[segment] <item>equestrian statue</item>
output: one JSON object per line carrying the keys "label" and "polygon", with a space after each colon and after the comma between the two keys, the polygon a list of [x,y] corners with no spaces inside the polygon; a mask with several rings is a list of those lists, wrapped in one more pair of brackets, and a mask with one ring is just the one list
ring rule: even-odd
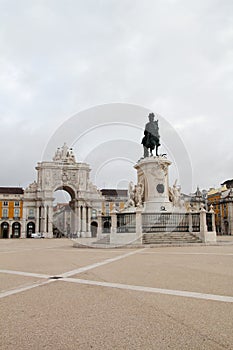
{"label": "equestrian statue", "polygon": [[159,133],[158,120],[154,120],[155,116],[154,117],[154,113],[150,113],[148,117],[149,118],[149,122],[145,125],[144,136],[141,143],[143,144],[144,150],[144,158],[149,157],[149,149],[150,151],[150,156],[153,156],[153,151],[156,147],[156,156],[160,156],[158,154],[158,148],[160,145],[160,138]]}

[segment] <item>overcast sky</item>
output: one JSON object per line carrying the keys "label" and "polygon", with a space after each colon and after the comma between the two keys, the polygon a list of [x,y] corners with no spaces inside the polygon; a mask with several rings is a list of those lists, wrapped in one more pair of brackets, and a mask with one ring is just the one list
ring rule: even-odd
{"label": "overcast sky", "polygon": [[[0,186],[25,186],[36,179],[35,164],[42,159],[46,149],[56,131],[64,125],[69,125],[70,118],[82,111],[97,105],[119,103],[136,105],[159,114],[172,126],[183,143],[189,157],[192,169],[192,187],[198,185],[202,188],[217,186],[222,182],[233,177],[233,136],[233,0],[227,0],[95,0],[0,0],[0,80],[1,156]],[[141,129],[130,135],[131,144],[135,143],[135,160],[133,147],[130,157],[125,163],[125,147],[120,147],[119,138],[114,127],[115,132],[111,139],[104,137],[112,131],[102,132],[102,146],[114,139],[118,140],[108,147],[108,153],[96,170],[95,179],[98,186],[112,187],[124,184],[133,177],[133,165],[140,155]],[[129,168],[129,178],[126,171],[113,181],[110,176],[116,157],[124,169]],[[77,160],[83,160],[81,153],[82,146],[76,141],[75,148]],[[94,157],[89,154],[88,158],[94,170],[100,158]],[[125,114],[125,122],[134,124],[134,116]],[[142,131],[147,120],[147,115],[142,114]],[[117,118],[109,114],[109,123],[118,122]],[[171,159],[176,153],[174,149],[167,153]],[[113,160],[108,168],[108,158]],[[99,143],[99,155],[103,152]],[[79,117],[79,126],[84,120]],[[92,139],[99,136],[93,133]],[[60,139],[60,143],[68,141]]]}

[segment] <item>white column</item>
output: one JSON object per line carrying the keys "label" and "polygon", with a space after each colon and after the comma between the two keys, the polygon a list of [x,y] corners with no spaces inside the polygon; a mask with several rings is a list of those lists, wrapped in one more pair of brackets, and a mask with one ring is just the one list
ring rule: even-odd
{"label": "white column", "polygon": [[233,205],[232,198],[230,198],[228,204],[228,221],[229,225],[228,230],[228,234],[233,235]]}
{"label": "white column", "polygon": [[200,237],[204,243],[205,242],[206,242],[207,235],[208,231],[206,221],[206,213],[207,213],[204,207],[204,206],[203,202],[201,205],[200,214]]}
{"label": "white column", "polygon": [[75,232],[75,227],[74,223],[75,219],[75,214],[74,209],[72,206],[71,215],[71,235],[73,236]]}
{"label": "white column", "polygon": [[91,232],[91,221],[92,209],[90,206],[88,209],[88,232]]}
{"label": "white column", "polygon": [[86,237],[86,207],[83,207],[83,214],[82,223],[82,227],[83,237]]}
{"label": "white column", "polygon": [[90,207],[86,207],[86,214],[87,218],[86,223],[86,235],[87,237],[91,237],[91,209]]}
{"label": "white column", "polygon": [[46,219],[47,209],[45,204],[42,208],[42,216],[41,214],[42,218],[42,232],[47,238],[46,229]]}
{"label": "white column", "polygon": [[44,227],[44,219],[43,221],[44,213],[44,209],[42,205],[40,207],[40,232],[43,233]]}
{"label": "white column", "polygon": [[88,207],[85,208],[86,214],[86,220],[85,227],[87,233],[88,231],[88,224],[89,216],[88,218],[89,214]]}
{"label": "white column", "polygon": [[138,240],[138,243],[142,243],[142,209],[141,207],[137,207],[136,210],[136,236]]}
{"label": "white column", "polygon": [[117,233],[117,217],[116,212],[114,209],[111,213],[111,235],[113,235]]}
{"label": "white column", "polygon": [[207,243],[216,243],[216,238],[215,219],[214,215],[215,216],[214,212],[213,207],[211,208],[210,212],[212,215],[212,231],[208,231],[206,225],[206,213],[203,209],[203,207],[202,206],[200,214],[201,230],[201,238],[203,237],[204,238],[203,241]]}
{"label": "white column", "polygon": [[82,221],[81,214],[81,208],[82,207],[78,206],[78,234],[81,235],[81,219]]}
{"label": "white column", "polygon": [[39,207],[37,204],[36,211],[36,216],[35,231],[38,232],[39,232],[39,219],[40,221],[39,214]]}
{"label": "white column", "polygon": [[73,218],[73,231],[76,235],[78,231],[78,210],[77,203],[75,202],[72,210]]}
{"label": "white column", "polygon": [[213,205],[211,205],[210,208],[209,214],[210,212],[212,215],[212,231],[215,232],[216,232],[215,216],[215,211],[214,213]]}
{"label": "white column", "polygon": [[22,238],[26,238],[26,231],[27,215],[27,209],[24,205],[23,208],[22,221],[20,222],[21,224],[21,233],[20,237]]}
{"label": "white column", "polygon": [[9,221],[7,221],[9,225],[8,236],[9,240],[10,239],[13,233],[12,230],[12,223]]}
{"label": "white column", "polygon": [[101,210],[98,210],[97,217],[98,226],[97,231],[97,238],[101,238],[102,234],[102,215]]}
{"label": "white column", "polygon": [[48,208],[48,238],[53,238],[53,207],[51,203],[50,204]]}

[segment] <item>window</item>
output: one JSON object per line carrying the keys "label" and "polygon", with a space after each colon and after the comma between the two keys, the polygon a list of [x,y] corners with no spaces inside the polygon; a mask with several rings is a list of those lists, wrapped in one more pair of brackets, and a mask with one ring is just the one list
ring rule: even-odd
{"label": "window", "polygon": [[8,206],[8,201],[4,201],[3,204],[3,206]]}
{"label": "window", "polygon": [[32,208],[29,209],[29,214],[28,214],[30,218],[34,218],[35,213],[34,215],[34,209]]}
{"label": "window", "polygon": [[93,218],[97,218],[97,210],[93,209],[92,208],[92,213],[91,217]]}
{"label": "window", "polygon": [[3,208],[2,211],[2,217],[4,218],[8,218],[8,209]]}
{"label": "window", "polygon": [[20,214],[20,210],[17,208],[18,209],[14,209],[14,218],[19,218]]}
{"label": "window", "polygon": [[15,201],[14,205],[16,206],[14,207],[19,206],[19,201]]}

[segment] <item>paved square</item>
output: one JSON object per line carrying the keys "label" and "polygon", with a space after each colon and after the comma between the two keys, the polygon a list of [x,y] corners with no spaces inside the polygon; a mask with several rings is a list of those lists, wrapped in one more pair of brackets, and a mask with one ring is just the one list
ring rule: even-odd
{"label": "paved square", "polygon": [[135,249],[78,249],[72,247],[72,240],[0,240],[0,308],[1,322],[0,349],[150,349],[232,349],[233,337],[233,242],[230,237],[229,244],[221,246],[178,247]]}

